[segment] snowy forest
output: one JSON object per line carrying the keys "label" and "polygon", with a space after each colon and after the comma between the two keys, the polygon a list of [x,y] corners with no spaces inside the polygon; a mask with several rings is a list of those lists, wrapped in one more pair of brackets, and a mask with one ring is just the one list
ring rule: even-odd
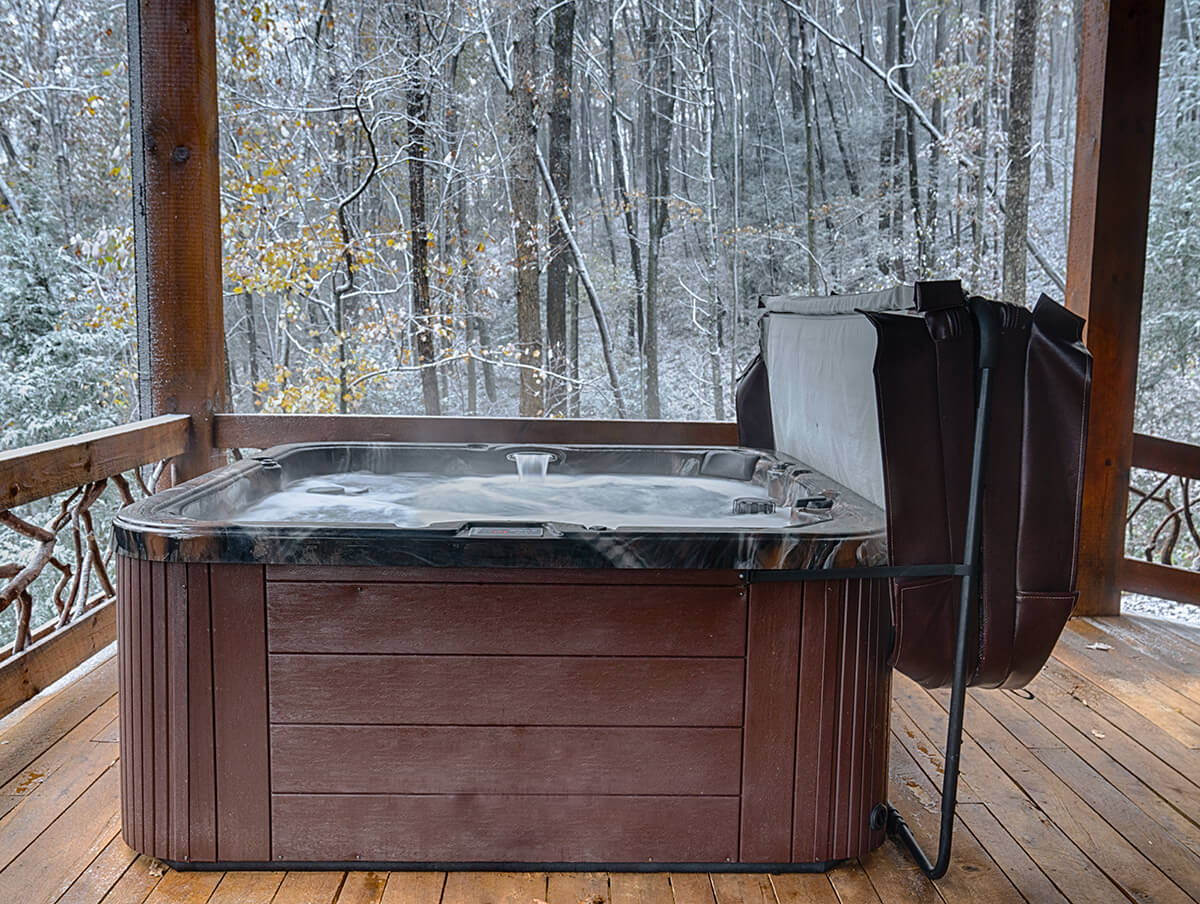
{"label": "snowy forest", "polygon": [[[230,397],[235,410],[728,419],[732,385],[754,346],[759,294],[861,291],[925,277],[958,276],[974,292],[1020,303],[1062,295],[1081,13],[1067,0],[874,0],[844,5],[794,0],[616,0],[509,5],[438,0],[256,3],[221,0],[218,13],[225,297]],[[4,392],[4,447],[127,419],[136,407],[126,51],[122,6],[90,0],[4,0],[0,7],[9,37],[0,51],[0,205],[0,342],[19,367]],[[1185,412],[1194,396],[1196,312],[1186,289],[1197,269],[1190,211],[1195,199],[1199,40],[1188,0],[1168,12],[1163,58],[1157,173],[1148,278],[1143,420],[1168,436],[1196,440]]]}
{"label": "snowy forest", "polygon": [[[217,0],[224,286],[229,397],[235,411],[729,419],[734,381],[757,344],[757,301],[760,294],[856,292],[923,278],[959,277],[972,292],[1022,304],[1063,295],[1082,5],[1080,0],[625,0],[534,2],[431,0]],[[128,80],[124,3],[108,0],[0,0],[0,345],[10,370],[0,385],[0,448],[11,448],[134,419],[138,413],[133,285]],[[1200,281],[1200,25],[1196,0],[1171,0],[1165,25],[1146,287],[1138,430],[1200,443],[1200,309],[1192,290]],[[1165,510],[1177,565],[1195,555],[1194,531],[1165,483],[1141,514],[1148,537]],[[1164,540],[1131,540],[1130,554],[1161,556]]]}

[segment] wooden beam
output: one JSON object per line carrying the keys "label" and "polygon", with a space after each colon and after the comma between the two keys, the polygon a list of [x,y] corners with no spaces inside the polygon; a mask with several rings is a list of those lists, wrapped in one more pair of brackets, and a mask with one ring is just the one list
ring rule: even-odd
{"label": "wooden beam", "polygon": [[144,464],[153,463],[179,455],[186,449],[189,431],[189,418],[185,415],[165,415],[156,418],[0,453],[0,511],[121,473]]}
{"label": "wooden beam", "polygon": [[29,699],[113,641],[116,635],[116,611],[114,601],[110,600],[80,615],[76,620],[61,630],[53,632],[17,655],[0,663],[0,717],[9,712],[21,703]]}
{"label": "wooden beam", "polygon": [[214,0],[127,0],[131,106],[131,125],[140,398],[144,417],[168,413],[188,413],[192,418],[188,449],[174,464],[176,478],[185,480],[222,463],[212,443],[212,415],[225,408],[225,359],[222,296]]}
{"label": "wooden beam", "polygon": [[1159,598],[1200,605],[1200,572],[1182,568],[1130,558],[1124,558],[1121,570],[1121,588],[1127,591],[1142,593]]}
{"label": "wooden beam", "polygon": [[1077,126],[1067,269],[1067,307],[1088,319],[1085,340],[1095,359],[1086,465],[1079,559],[1079,614],[1117,614],[1120,610],[1119,572],[1124,555],[1124,526],[1132,452],[1136,378],[1164,0],[1091,0],[1084,4],[1082,47],[1078,88]]}
{"label": "wooden beam", "polygon": [[725,446],[737,445],[737,426],[731,422],[551,419],[541,418],[413,417],[342,415],[218,414],[215,419],[215,442],[218,448],[266,448],[283,443],[317,441],[470,442],[513,443],[681,445]]}
{"label": "wooden beam", "polygon": [[1193,479],[1200,479],[1200,446],[1193,445],[1142,434],[1133,434],[1132,466],[1167,474],[1176,475]]}

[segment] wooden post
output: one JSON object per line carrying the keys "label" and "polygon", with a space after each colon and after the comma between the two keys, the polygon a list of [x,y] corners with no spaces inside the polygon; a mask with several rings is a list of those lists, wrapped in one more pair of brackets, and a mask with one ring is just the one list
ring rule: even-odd
{"label": "wooden post", "polygon": [[222,300],[215,26],[214,0],[127,0],[140,399],[142,417],[178,412],[192,416],[188,450],[174,461],[177,480],[197,476],[222,462],[213,445],[213,414],[225,408],[225,360]]}
{"label": "wooden post", "polygon": [[1119,572],[1124,556],[1124,529],[1132,451],[1136,381],[1164,0],[1089,0],[1084,7],[1066,293],[1068,307],[1088,319],[1085,340],[1095,359],[1081,529],[1077,614],[1120,614]]}

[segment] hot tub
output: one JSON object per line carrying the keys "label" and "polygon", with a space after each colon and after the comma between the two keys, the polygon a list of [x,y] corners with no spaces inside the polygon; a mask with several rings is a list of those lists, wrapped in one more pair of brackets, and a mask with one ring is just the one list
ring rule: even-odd
{"label": "hot tub", "polygon": [[883,512],[840,485],[781,454],[731,448],[322,443],[282,446],[130,506],[117,521],[123,834],[130,847],[180,866],[486,866],[810,869],[864,854],[884,841],[879,807],[886,799],[890,633],[886,581],[870,574],[886,561]]}

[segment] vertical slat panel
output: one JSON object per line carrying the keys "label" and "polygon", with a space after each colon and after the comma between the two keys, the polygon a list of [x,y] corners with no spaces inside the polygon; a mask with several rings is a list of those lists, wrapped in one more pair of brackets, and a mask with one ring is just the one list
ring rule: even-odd
{"label": "vertical slat panel", "polygon": [[166,735],[168,743],[168,772],[170,785],[169,810],[168,856],[173,860],[188,860],[188,811],[189,789],[188,756],[188,609],[187,564],[171,563],[166,565],[167,648],[168,690],[168,723]]}
{"label": "vertical slat panel", "polygon": [[853,830],[847,818],[856,763],[861,754],[857,744],[855,731],[859,721],[857,690],[857,671],[861,666],[860,654],[861,620],[862,612],[853,586],[858,582],[841,582],[837,596],[838,606],[842,615],[842,627],[834,670],[838,682],[837,736],[831,786],[830,811],[831,832],[830,839],[833,857],[844,857],[850,848]]}
{"label": "vertical slat panel", "polygon": [[188,686],[188,774],[189,778],[188,821],[188,848],[190,860],[209,862],[217,860],[216,794],[213,731],[213,701],[209,574],[209,566],[205,564],[188,564]]}
{"label": "vertical slat panel", "polygon": [[[870,580],[872,607],[875,625],[872,644],[872,670],[874,711],[872,716],[871,753],[868,775],[872,791],[868,806],[872,808],[885,802],[888,794],[891,697],[891,668],[886,664],[891,642],[891,625],[889,605],[889,582],[882,579]],[[872,830],[868,846],[872,848],[884,842],[886,830],[882,828]]]}
{"label": "vertical slat panel", "polygon": [[130,703],[130,716],[131,738],[129,749],[131,756],[130,772],[132,793],[130,845],[139,851],[145,847],[145,840],[142,832],[145,816],[143,789],[144,785],[142,745],[143,733],[142,704],[142,665],[144,653],[142,645],[141,584],[143,563],[139,560],[131,560],[129,569],[130,587],[130,644],[129,679],[131,688]]}
{"label": "vertical slat panel", "polygon": [[798,675],[804,583],[763,583],[750,586],[746,676],[740,841],[740,860],[744,862],[785,862],[790,860],[795,762]]}
{"label": "vertical slat panel", "polygon": [[833,768],[837,696],[837,683],[828,672],[835,661],[840,625],[836,603],[837,582],[814,581],[805,583],[799,670],[795,788],[793,824],[792,861],[809,862],[824,858],[818,855],[828,848],[829,780],[821,780]]}
{"label": "vertical slat panel", "polygon": [[153,595],[152,562],[139,562],[140,579],[139,605],[141,620],[141,656],[139,667],[141,686],[140,700],[141,706],[142,741],[140,747],[142,782],[142,851],[152,853],[154,849],[155,799],[154,779],[154,676]]}
{"label": "vertical slat panel", "polygon": [[218,860],[270,860],[270,811],[268,713],[265,622],[265,574],[262,565],[210,565],[215,726]]}
{"label": "vertical slat panel", "polygon": [[116,557],[117,571],[117,600],[118,684],[119,737],[122,836],[129,844],[130,812],[129,804],[132,791],[129,771],[130,759],[128,738],[130,731],[129,705],[131,694],[128,679],[128,674],[131,650],[128,635],[129,624],[130,584],[128,571],[129,559],[119,553]]}
{"label": "vertical slat panel", "polygon": [[890,675],[886,660],[890,640],[886,582],[854,580],[806,583],[800,652],[792,858],[795,863],[858,857],[882,841],[882,834],[869,827],[870,810],[885,799],[887,775],[887,745]]}
{"label": "vertical slat panel", "polygon": [[167,617],[166,562],[155,562],[151,564],[153,684],[153,734],[154,808],[155,818],[153,835],[155,856],[165,857],[168,851],[170,782],[169,769],[167,642]]}

